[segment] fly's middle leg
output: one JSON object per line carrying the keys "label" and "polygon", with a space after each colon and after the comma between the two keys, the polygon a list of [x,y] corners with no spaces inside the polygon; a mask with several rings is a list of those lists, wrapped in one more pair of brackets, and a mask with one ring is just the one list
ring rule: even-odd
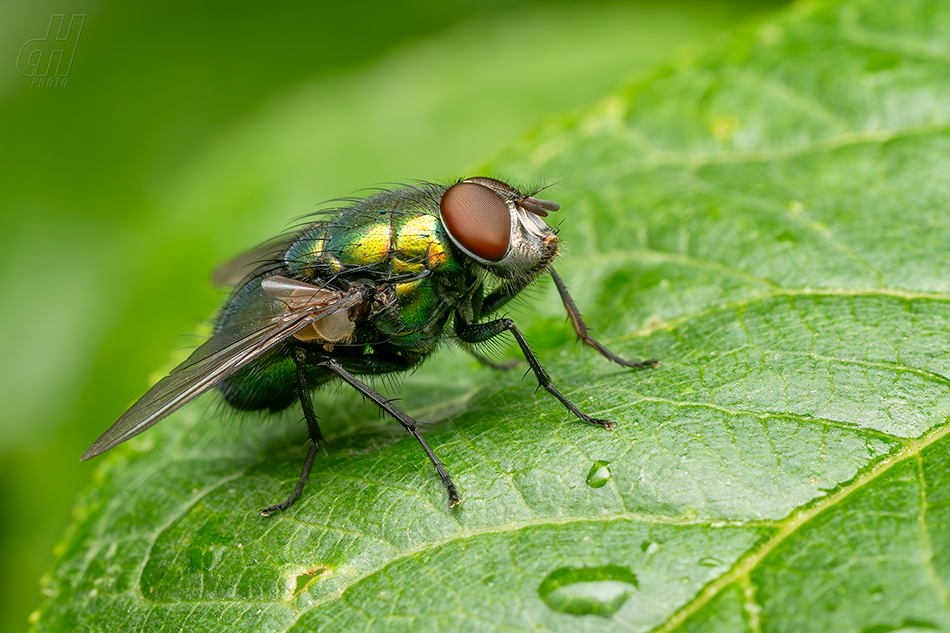
{"label": "fly's middle leg", "polygon": [[454,483],[441,462],[431,449],[419,431],[417,422],[394,406],[390,401],[351,374],[335,359],[329,358],[319,364],[327,368],[398,421],[420,444],[428,457],[435,467],[448,493],[450,508],[456,506],[460,500]]}
{"label": "fly's middle leg", "polygon": [[463,342],[473,344],[486,341],[506,331],[512,333],[537,379],[538,384],[560,401],[565,407],[584,422],[610,429],[615,425],[611,422],[590,416],[582,411],[566,398],[555,386],[523,335],[511,319],[503,318],[483,323],[473,324],[466,323],[457,315],[455,325],[456,334]]}

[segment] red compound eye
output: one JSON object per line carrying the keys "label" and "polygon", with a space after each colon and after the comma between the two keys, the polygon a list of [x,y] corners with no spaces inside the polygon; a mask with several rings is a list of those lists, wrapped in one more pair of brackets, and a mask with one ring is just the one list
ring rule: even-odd
{"label": "red compound eye", "polygon": [[480,258],[490,261],[497,261],[503,258],[508,251],[511,227],[511,219],[508,207],[498,194],[484,185],[470,182],[461,182],[449,188],[442,197],[440,204],[440,212],[441,218],[451,237],[459,246]]}

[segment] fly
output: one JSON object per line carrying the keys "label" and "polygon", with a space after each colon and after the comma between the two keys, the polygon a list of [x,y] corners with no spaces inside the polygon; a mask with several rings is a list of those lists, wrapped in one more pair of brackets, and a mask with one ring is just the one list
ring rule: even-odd
{"label": "fly", "polygon": [[583,422],[611,429],[613,423],[586,415],[558,390],[512,319],[491,317],[543,273],[552,277],[578,338],[610,360],[631,369],[659,365],[655,360],[632,362],[619,357],[592,338],[562,279],[551,265],[558,252],[558,235],[541,219],[560,207],[494,178],[473,177],[448,185],[428,183],[383,192],[325,212],[298,231],[278,238],[217,271],[216,279],[237,286],[217,317],[211,337],[135,403],[81,456],[86,461],[141,433],[206,391],[216,387],[229,405],[241,410],[282,410],[299,400],[311,441],[298,483],[287,499],[259,511],[263,517],[288,508],[301,496],[322,438],[310,391],[332,380],[342,380],[396,419],[418,442],[435,467],[447,491],[450,508],[460,501],[449,473],[421,435],[417,423],[356,376],[405,372],[421,362],[446,337],[452,338],[479,360],[492,365],[475,347],[508,331],[513,336],[540,385]]}

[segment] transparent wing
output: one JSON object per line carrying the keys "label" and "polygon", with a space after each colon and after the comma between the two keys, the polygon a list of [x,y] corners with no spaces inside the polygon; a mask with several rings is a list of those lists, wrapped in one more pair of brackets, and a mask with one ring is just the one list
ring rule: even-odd
{"label": "transparent wing", "polygon": [[269,264],[278,265],[282,263],[284,254],[294,241],[294,235],[283,235],[270,240],[222,265],[213,272],[211,280],[216,287],[233,287],[238,285],[258,268]]}
{"label": "transparent wing", "polygon": [[[338,321],[365,299],[363,293],[354,289],[345,292],[321,288],[286,278],[276,276],[264,280],[259,289],[252,293],[234,316],[228,319],[212,337],[198,348],[180,365],[151,388],[116,421],[80,458],[85,460],[100,454],[137,435],[211,388],[222,380],[250,363],[272,348],[307,328],[319,328],[322,323]],[[313,340],[312,334],[304,340]],[[283,307],[275,311],[274,305]]]}

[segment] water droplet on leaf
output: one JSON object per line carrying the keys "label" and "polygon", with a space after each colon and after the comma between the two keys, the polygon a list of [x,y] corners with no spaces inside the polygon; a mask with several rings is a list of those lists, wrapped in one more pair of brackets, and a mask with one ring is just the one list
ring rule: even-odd
{"label": "water droplet on leaf", "polygon": [[599,460],[594,462],[587,476],[586,481],[587,485],[593,488],[599,488],[604,486],[611,479],[611,474],[608,466],[609,462]]}
{"label": "water droplet on leaf", "polygon": [[595,615],[606,618],[615,614],[639,585],[636,575],[627,568],[614,565],[607,565],[602,567],[580,568],[560,568],[548,575],[542,582],[538,590],[540,597],[554,611],[576,615]]}

